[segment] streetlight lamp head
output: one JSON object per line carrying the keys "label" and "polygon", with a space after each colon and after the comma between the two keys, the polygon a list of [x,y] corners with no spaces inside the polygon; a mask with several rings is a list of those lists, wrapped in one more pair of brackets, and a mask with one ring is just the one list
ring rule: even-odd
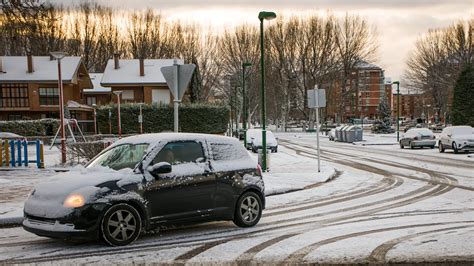
{"label": "streetlight lamp head", "polygon": [[50,55],[54,57],[55,59],[60,60],[66,56],[66,53],[64,52],[58,51],[54,51],[56,52],[50,52]]}
{"label": "streetlight lamp head", "polygon": [[399,85],[401,83],[398,81],[393,81],[392,84],[396,84]]}
{"label": "streetlight lamp head", "polygon": [[265,19],[266,20],[271,20],[276,18],[276,13],[274,12],[265,11],[261,11],[258,16],[259,20],[263,21],[261,20]]}
{"label": "streetlight lamp head", "polygon": [[242,63],[242,67],[247,67],[252,66],[252,64],[247,62],[243,62],[245,63]]}

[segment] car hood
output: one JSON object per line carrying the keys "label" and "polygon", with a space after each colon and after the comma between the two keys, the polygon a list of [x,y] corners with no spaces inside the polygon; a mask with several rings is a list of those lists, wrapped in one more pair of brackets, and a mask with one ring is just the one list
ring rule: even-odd
{"label": "car hood", "polygon": [[[132,169],[125,169],[118,171],[102,167],[87,168],[77,167],[70,171],[56,175],[41,183],[35,186],[30,196],[25,204],[24,210],[27,214],[40,217],[53,218],[58,218],[71,213],[73,209],[64,207],[63,203],[67,196],[71,194],[80,194],[85,198],[86,204],[95,200],[97,195],[109,191],[110,186],[109,182],[113,182],[118,187],[122,187],[130,184],[142,182],[143,175],[133,173]],[[103,186],[107,183],[107,186]]]}
{"label": "car hood", "polygon": [[470,135],[468,134],[466,135],[456,135],[452,136],[452,140],[457,141],[473,141],[474,139],[474,135]]}

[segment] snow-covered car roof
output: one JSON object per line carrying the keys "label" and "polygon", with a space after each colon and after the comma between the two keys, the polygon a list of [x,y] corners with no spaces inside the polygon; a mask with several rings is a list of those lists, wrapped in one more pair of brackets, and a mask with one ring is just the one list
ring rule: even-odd
{"label": "snow-covered car roof", "polygon": [[190,133],[153,133],[151,134],[145,134],[132,136],[124,138],[114,143],[111,147],[126,144],[134,144],[147,143],[151,145],[155,144],[160,141],[183,140],[203,139],[204,138],[212,142],[222,142],[226,143],[233,142],[238,142],[238,140],[230,137],[215,135],[208,134]]}

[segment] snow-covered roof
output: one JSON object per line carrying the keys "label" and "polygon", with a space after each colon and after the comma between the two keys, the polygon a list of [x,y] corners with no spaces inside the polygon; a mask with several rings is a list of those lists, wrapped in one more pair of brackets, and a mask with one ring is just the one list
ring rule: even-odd
{"label": "snow-covered roof", "polygon": [[374,64],[369,63],[365,61],[361,61],[355,64],[355,66],[356,69],[375,69],[379,70],[382,69],[378,66]]}
{"label": "snow-covered roof", "polygon": [[89,75],[91,79],[93,85],[93,89],[84,89],[83,92],[86,93],[109,93],[111,92],[111,88],[109,87],[104,87],[101,85],[101,81],[103,76],[103,73],[89,73]]}
{"label": "snow-covered roof", "polygon": [[[52,83],[58,81],[58,66],[56,60],[50,60],[50,56],[33,56],[33,66],[34,72],[28,74],[27,60],[27,56],[4,56],[0,58],[3,72],[0,72],[0,83],[11,83],[15,82],[19,83],[36,82]],[[66,56],[61,61],[61,73],[63,82],[68,83],[72,82],[81,64],[81,57]]]}
{"label": "snow-covered roof", "polygon": [[[144,76],[140,76],[140,70],[139,59],[119,59],[119,69],[114,69],[114,60],[110,59],[107,64],[102,78],[101,85],[104,86],[136,85],[142,86],[147,85],[151,86],[156,85],[162,85],[166,83],[161,71],[161,67],[166,66],[172,66],[175,59],[144,59]],[[178,64],[184,64],[184,60],[178,59]]]}

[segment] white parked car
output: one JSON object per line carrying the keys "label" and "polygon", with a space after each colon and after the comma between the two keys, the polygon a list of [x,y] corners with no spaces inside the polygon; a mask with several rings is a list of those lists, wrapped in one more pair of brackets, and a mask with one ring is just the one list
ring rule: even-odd
{"label": "white parked car", "polygon": [[261,136],[261,129],[257,129],[253,128],[255,129],[248,129],[246,133],[246,142],[247,146],[246,147],[247,149],[251,149],[252,147],[253,140],[254,140],[256,135],[260,134]]}
{"label": "white parked car", "polygon": [[421,147],[421,148],[425,147],[434,148],[436,144],[436,139],[432,131],[426,128],[414,128],[410,129],[404,134],[402,136],[399,143],[400,144],[400,148],[409,147],[412,149],[416,147]]}
{"label": "white parked car", "polygon": [[[258,131],[252,136],[251,141],[251,150],[256,153],[258,149],[262,149],[262,133],[261,129],[257,129]],[[266,133],[266,145],[267,149],[269,149],[273,152],[277,152],[278,148],[278,143],[272,132],[267,130]]]}
{"label": "white parked car", "polygon": [[451,126],[443,129],[443,130],[440,136],[439,145],[439,151],[443,152],[447,149],[453,149],[454,153],[458,153],[460,151],[466,151],[464,152],[474,151],[474,129],[470,126]]}

